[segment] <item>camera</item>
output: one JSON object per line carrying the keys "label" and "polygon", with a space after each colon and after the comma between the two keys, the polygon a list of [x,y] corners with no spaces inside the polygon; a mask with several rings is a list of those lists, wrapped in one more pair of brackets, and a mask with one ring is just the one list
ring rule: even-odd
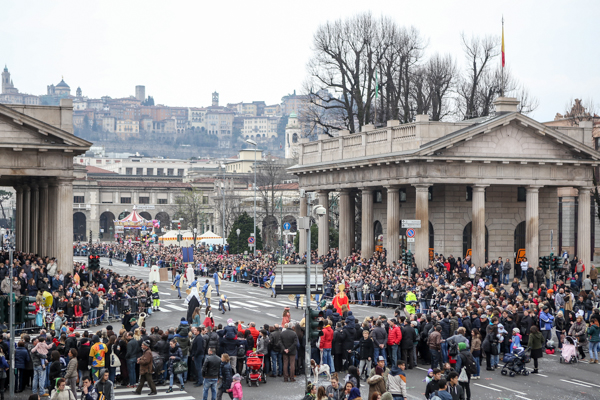
{"label": "camera", "polygon": [[315,207],[315,212],[317,216],[321,217],[325,215],[326,214],[326,210],[324,206],[319,205]]}

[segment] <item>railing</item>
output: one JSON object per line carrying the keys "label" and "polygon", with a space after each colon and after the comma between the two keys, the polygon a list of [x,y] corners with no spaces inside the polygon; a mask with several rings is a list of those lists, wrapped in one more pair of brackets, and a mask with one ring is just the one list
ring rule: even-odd
{"label": "railing", "polygon": [[339,141],[337,140],[331,140],[329,141],[324,141],[323,144],[323,151],[339,150]]}
{"label": "railing", "polygon": [[393,130],[393,137],[392,135],[393,140],[411,140],[416,138],[416,127],[413,123],[408,125],[404,125],[397,127],[392,128]]}
{"label": "railing", "polygon": [[381,131],[376,131],[372,133],[367,133],[367,143],[373,143],[387,141],[387,132],[388,131],[385,130]]}
{"label": "railing", "polygon": [[304,145],[304,154],[314,153],[318,152],[318,143],[314,142],[316,143],[309,143]]}
{"label": "railing", "polygon": [[82,209],[89,210],[91,209],[91,205],[89,204],[78,203],[74,203],[73,205],[73,209]]}
{"label": "railing", "polygon": [[361,146],[362,144],[362,135],[356,134],[344,137],[343,144],[344,147]]}

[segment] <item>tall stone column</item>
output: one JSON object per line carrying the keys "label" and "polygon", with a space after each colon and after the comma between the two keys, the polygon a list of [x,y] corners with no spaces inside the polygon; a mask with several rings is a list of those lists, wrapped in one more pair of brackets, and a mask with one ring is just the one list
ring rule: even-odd
{"label": "tall stone column", "polygon": [[432,185],[426,184],[417,184],[412,186],[414,186],[416,190],[415,215],[415,219],[421,221],[421,228],[415,230],[415,261],[419,270],[425,269],[429,264],[429,187]]}
{"label": "tall stone column", "polygon": [[58,179],[57,196],[56,219],[58,229],[57,244],[56,243],[58,265],[64,274],[73,271],[73,194],[72,179]]}
{"label": "tall stone column", "polygon": [[373,209],[373,191],[369,189],[362,189],[362,218],[361,225],[362,229],[361,236],[361,257],[368,259],[373,256],[374,250],[374,232]]}
{"label": "tall stone column", "polygon": [[318,191],[319,204],[325,208],[326,212],[324,216],[318,216],[318,255],[320,256],[328,253],[329,249],[329,200],[328,191]]}
{"label": "tall stone column", "polygon": [[387,258],[388,264],[399,260],[400,253],[399,246],[400,203],[399,194],[399,188],[395,187],[387,187],[387,243],[386,247],[387,253]]}
{"label": "tall stone column", "polygon": [[530,264],[531,264],[537,267],[539,259],[539,190],[540,186],[528,186],[526,189],[526,256]]}
{"label": "tall stone column", "polygon": [[475,185],[472,189],[472,260],[477,267],[484,265],[485,261],[485,191],[486,185]]}
{"label": "tall stone column", "polygon": [[340,258],[344,258],[350,255],[351,250],[350,237],[350,228],[351,222],[350,213],[350,194],[348,190],[343,190],[339,192],[339,254]]}
{"label": "tall stone column", "polygon": [[22,251],[27,252],[31,252],[31,237],[30,233],[31,223],[31,188],[28,183],[24,186],[23,203],[23,218],[22,229],[23,233],[22,238],[23,244]]}
{"label": "tall stone column", "polygon": [[23,247],[23,211],[24,202],[23,193],[24,193],[23,186],[15,186],[16,194],[16,208],[15,233],[14,231],[15,239],[15,243],[16,249],[20,251]]}
{"label": "tall stone column", "polygon": [[47,256],[49,251],[48,246],[48,238],[50,235],[48,223],[48,186],[47,182],[40,182],[39,187],[39,222],[38,229],[38,251],[41,256]]}
{"label": "tall stone column", "polygon": [[39,254],[38,241],[39,215],[39,188],[37,182],[31,183],[31,210],[30,233],[30,251],[35,254]]}
{"label": "tall stone column", "polygon": [[350,234],[350,247],[352,253],[352,249],[356,249],[356,222],[355,224],[356,218],[356,201],[355,203],[356,196],[356,192],[350,192],[349,198],[350,216],[349,214]]}
{"label": "tall stone column", "polygon": [[[296,249],[299,254],[305,254],[307,249],[307,231],[304,229],[298,229],[299,241],[299,249]],[[303,196],[300,200],[300,217],[307,217],[307,198]]]}
{"label": "tall stone column", "polygon": [[[58,186],[56,181],[49,182],[48,193],[48,227],[47,234],[48,234],[47,241],[47,255],[51,257],[58,257],[58,245],[61,234],[58,225],[57,218],[58,196]],[[70,236],[72,238],[72,231]]]}
{"label": "tall stone column", "polygon": [[591,205],[590,201],[591,193],[590,195],[591,188],[587,187],[578,188],[579,193],[578,200],[578,210],[577,255],[579,260],[582,260],[585,266],[585,270],[583,273],[583,280],[585,276],[591,268],[591,232],[590,209]]}

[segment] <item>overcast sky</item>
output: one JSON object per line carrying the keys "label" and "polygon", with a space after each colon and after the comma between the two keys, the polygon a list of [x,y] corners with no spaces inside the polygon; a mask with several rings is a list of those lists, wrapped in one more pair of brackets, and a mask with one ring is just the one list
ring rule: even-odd
{"label": "overcast sky", "polygon": [[300,90],[306,75],[306,64],[311,55],[312,36],[318,26],[324,22],[366,11],[394,18],[399,24],[416,26],[429,41],[428,52],[453,53],[464,69],[460,33],[501,35],[501,18],[504,13],[507,65],[539,101],[539,107],[533,115],[539,121],[551,120],[557,112],[563,112],[566,104],[572,98],[594,98],[600,103],[600,54],[598,50],[600,2],[596,1],[445,1],[273,1],[225,2],[191,1],[6,1],[0,6],[0,63],[8,66],[16,87],[22,92],[45,95],[46,85],[59,83],[62,75],[74,93],[79,85],[87,97],[118,97],[133,95],[135,85],[146,85],[146,95],[153,95],[157,103],[173,106],[205,106],[210,104],[211,92],[220,92],[221,103],[262,100],[269,104],[278,103],[283,95]]}

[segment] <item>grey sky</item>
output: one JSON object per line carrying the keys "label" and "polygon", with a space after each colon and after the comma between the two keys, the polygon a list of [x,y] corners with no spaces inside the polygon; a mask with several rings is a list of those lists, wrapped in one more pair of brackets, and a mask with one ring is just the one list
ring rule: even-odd
{"label": "grey sky", "polygon": [[294,89],[299,91],[306,76],[306,64],[311,55],[311,39],[317,26],[326,21],[370,10],[375,16],[386,15],[396,19],[399,24],[416,26],[429,41],[428,50],[454,54],[464,68],[459,32],[481,35],[501,33],[501,17],[504,13],[507,65],[539,101],[540,106],[533,116],[541,121],[552,120],[556,112],[563,112],[569,98],[595,98],[600,103],[600,53],[595,49],[600,33],[597,17],[600,13],[600,1],[505,1],[501,2],[473,1],[257,1],[244,2],[172,1],[4,1],[0,8],[0,63],[7,64],[15,84],[24,93],[45,94],[47,84],[58,83],[63,75],[73,92],[79,85],[87,97],[107,95],[118,97],[133,95],[135,85],[143,84],[158,103],[174,106],[209,106],[211,91],[218,90],[221,103],[260,100],[272,104]]}

